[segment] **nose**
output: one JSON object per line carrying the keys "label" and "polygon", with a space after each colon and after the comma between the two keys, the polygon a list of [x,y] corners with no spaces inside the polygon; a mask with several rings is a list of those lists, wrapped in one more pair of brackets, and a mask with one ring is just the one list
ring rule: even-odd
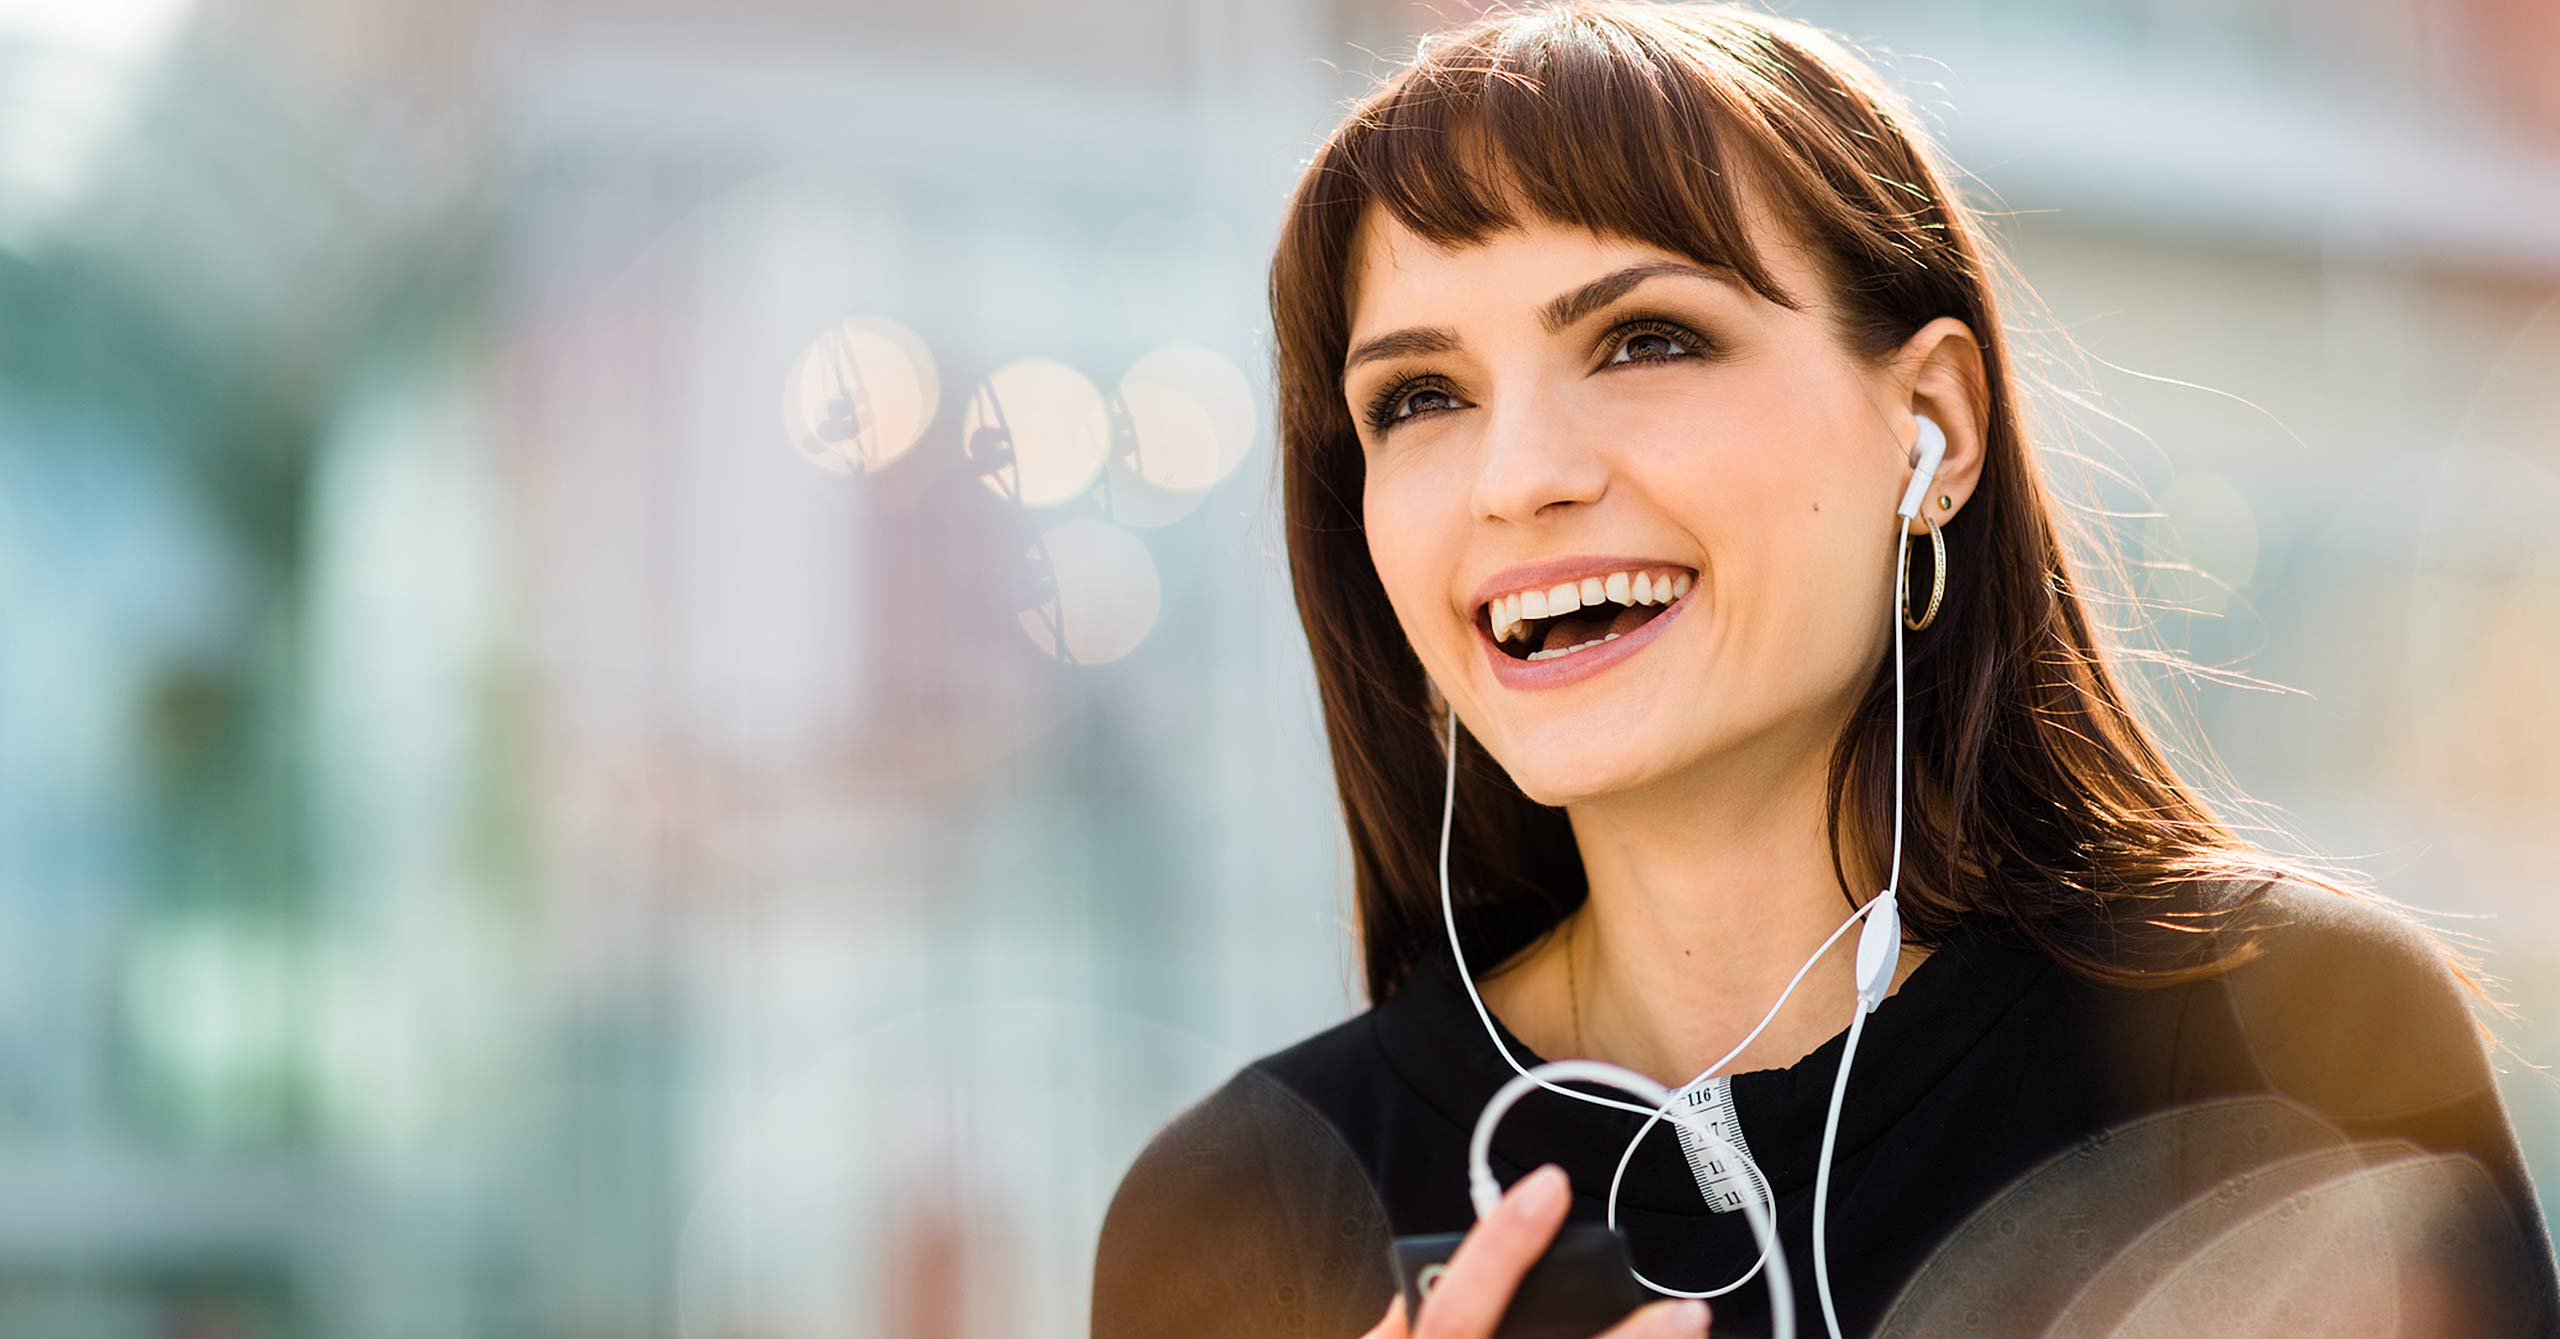
{"label": "nose", "polygon": [[1606,489],[1609,473],[1607,463],[1583,429],[1559,413],[1552,397],[1514,396],[1487,414],[1471,503],[1476,518],[1527,522],[1557,504],[1594,502]]}

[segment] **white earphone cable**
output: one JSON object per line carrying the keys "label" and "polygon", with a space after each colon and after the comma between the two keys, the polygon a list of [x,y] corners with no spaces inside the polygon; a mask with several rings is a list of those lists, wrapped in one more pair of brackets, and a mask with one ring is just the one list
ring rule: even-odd
{"label": "white earphone cable", "polygon": [[[1836,1078],[1817,1167],[1813,1235],[1817,1291],[1829,1335],[1836,1339],[1840,1332],[1827,1271],[1827,1211],[1830,1171],[1845,1088],[1870,1006],[1865,999],[1852,1018]],[[1897,558],[1894,606],[1890,613],[1895,664],[1894,839],[1887,887],[1876,902],[1885,904],[1888,915],[1895,915],[1903,832],[1905,700],[1903,648],[1903,607],[1907,582],[1908,529],[1904,519],[1897,514]]]}
{"label": "white earphone cable", "polygon": [[[1896,564],[1890,606],[1895,682],[1893,841],[1887,885],[1880,895],[1857,908],[1804,962],[1757,1025],[1729,1052],[1690,1080],[1689,1087],[1721,1071],[1763,1032],[1809,970],[1851,926],[1881,908],[1862,933],[1858,963],[1859,1004],[1849,1026],[1826,1118],[1816,1180],[1813,1234],[1816,1284],[1829,1339],[1842,1339],[1827,1273],[1827,1208],[1829,1173],[1847,1082],[1867,1014],[1881,1001],[1899,945],[1898,885],[1903,842],[1905,701],[1903,635],[1910,519],[1936,467],[1944,439],[1924,415],[1920,461],[1896,517]],[[1685,1123],[1734,1159],[1759,1193],[1760,1201],[1743,1205],[1761,1243],[1761,1255],[1747,1272],[1718,1288],[1696,1291],[1667,1287],[1631,1270],[1647,1288],[1671,1296],[1708,1299],[1733,1291],[1769,1266],[1775,1335],[1791,1339],[1795,1328],[1794,1301],[1782,1248],[1772,1226],[1776,1208],[1772,1189],[1754,1159],[1689,1116],[1670,1114],[1679,1094],[1667,1091],[1653,1108],[1565,1088],[1540,1076],[1552,1072],[1579,1073],[1643,1093],[1659,1088],[1652,1081],[1619,1069],[1618,1075],[1636,1078],[1636,1086],[1563,1061],[1541,1065],[1536,1073],[1523,1065],[1502,1040],[1467,968],[1457,929],[1448,875],[1456,774],[1457,718],[1451,707],[1446,751],[1447,775],[1438,868],[1443,917],[1459,978],[1486,1032],[1517,1076],[1480,1115],[1470,1150],[1471,1188],[1480,1200],[1491,1180],[1488,1162],[1491,1126],[1531,1084],[1583,1102],[1646,1114],[1647,1118],[1622,1152],[1606,1200],[1607,1225],[1617,1228],[1617,1198],[1633,1152],[1654,1125],[1667,1117]]]}

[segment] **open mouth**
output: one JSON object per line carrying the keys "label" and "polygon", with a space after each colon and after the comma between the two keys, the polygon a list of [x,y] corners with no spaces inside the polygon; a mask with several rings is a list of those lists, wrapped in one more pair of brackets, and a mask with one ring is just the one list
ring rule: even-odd
{"label": "open mouth", "polygon": [[1539,661],[1559,658],[1621,637],[1659,616],[1666,607],[1687,593],[1695,574],[1681,568],[1656,572],[1622,573],[1554,587],[1550,591],[1517,593],[1492,600],[1478,611],[1477,626],[1499,650],[1514,660]]}

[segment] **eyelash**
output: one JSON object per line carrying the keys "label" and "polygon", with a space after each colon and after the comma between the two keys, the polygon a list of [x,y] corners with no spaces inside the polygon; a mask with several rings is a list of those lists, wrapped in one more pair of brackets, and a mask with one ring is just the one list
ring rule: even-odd
{"label": "eyelash", "polygon": [[[1625,341],[1641,334],[1659,334],[1693,350],[1689,353],[1634,359],[1628,365],[1675,362],[1705,356],[1700,350],[1710,347],[1709,342],[1678,322],[1648,317],[1629,321],[1610,330],[1606,346],[1613,355]],[[1440,389],[1438,374],[1426,373],[1398,377],[1372,398],[1362,418],[1373,433],[1384,434],[1400,424],[1426,415],[1430,410],[1397,417],[1392,413],[1404,396],[1423,389]]]}

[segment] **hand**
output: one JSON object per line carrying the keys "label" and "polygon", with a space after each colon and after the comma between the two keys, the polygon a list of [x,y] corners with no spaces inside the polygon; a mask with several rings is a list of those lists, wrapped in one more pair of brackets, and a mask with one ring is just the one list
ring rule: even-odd
{"label": "hand", "polygon": [[[1380,1322],[1361,1339],[1490,1339],[1523,1274],[1540,1258],[1563,1221],[1570,1202],[1566,1174],[1551,1163],[1512,1185],[1496,1208],[1465,1235],[1430,1294],[1420,1328],[1409,1329],[1400,1292]],[[1595,1339],[1704,1339],[1710,1314],[1702,1301],[1665,1300],[1639,1309]]]}

